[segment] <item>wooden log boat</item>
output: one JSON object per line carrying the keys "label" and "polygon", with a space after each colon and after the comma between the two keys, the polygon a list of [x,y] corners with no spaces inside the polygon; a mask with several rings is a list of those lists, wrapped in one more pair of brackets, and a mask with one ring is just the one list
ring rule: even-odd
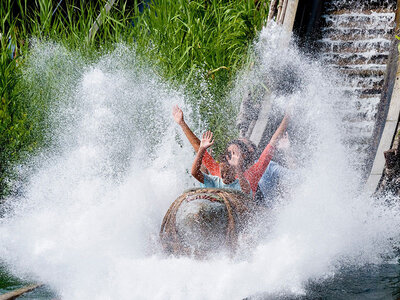
{"label": "wooden log boat", "polygon": [[236,190],[204,188],[187,190],[172,203],[163,220],[160,233],[160,238],[162,246],[167,253],[177,255],[192,255],[198,257],[204,257],[216,251],[227,249],[230,251],[236,251],[238,235],[243,229],[251,216],[254,209],[253,200],[248,196]]}

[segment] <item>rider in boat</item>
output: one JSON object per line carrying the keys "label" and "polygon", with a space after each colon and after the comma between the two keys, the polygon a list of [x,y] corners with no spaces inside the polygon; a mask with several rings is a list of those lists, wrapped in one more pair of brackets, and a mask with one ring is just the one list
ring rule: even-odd
{"label": "rider in boat", "polygon": [[[269,175],[267,169],[273,155],[276,146],[280,138],[286,130],[288,122],[288,117],[286,114],[280,125],[272,137],[270,141],[256,162],[254,163],[252,159],[245,141],[241,140],[237,140],[233,141],[228,145],[226,153],[228,157],[234,152],[239,152],[243,154],[244,158],[244,165],[246,169],[244,176],[250,184],[253,196],[257,192],[258,184],[263,175]],[[173,109],[173,116],[175,121],[182,129],[195,151],[199,151],[200,141],[193,133],[184,120],[183,113],[181,109],[176,105]],[[219,165],[207,151],[205,151],[202,161],[202,163],[207,169],[210,174],[216,176],[220,177],[221,173],[220,163]]]}
{"label": "rider in boat", "polygon": [[220,171],[220,176],[216,176],[203,173],[200,169],[204,155],[209,147],[213,145],[214,141],[212,131],[207,131],[203,136],[197,153],[192,166],[191,174],[195,178],[207,188],[224,188],[235,189],[251,195],[251,190],[250,185],[244,174],[244,162],[243,157],[237,149],[232,149],[228,158],[224,155],[219,163]]}

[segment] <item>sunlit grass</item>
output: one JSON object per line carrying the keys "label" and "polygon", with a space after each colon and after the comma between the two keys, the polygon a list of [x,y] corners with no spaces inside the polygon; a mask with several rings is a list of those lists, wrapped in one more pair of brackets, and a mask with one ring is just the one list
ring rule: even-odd
{"label": "sunlit grass", "polygon": [[[187,101],[194,108],[193,123],[197,129],[209,128],[214,131],[218,141],[216,152],[220,151],[227,140],[235,135],[235,119],[238,108],[237,103],[232,103],[228,96],[237,72],[250,63],[249,54],[253,40],[262,27],[267,15],[269,1],[239,0],[226,1],[220,0],[205,0],[147,1],[142,12],[139,11],[138,1],[118,1],[107,15],[103,9],[107,1],[62,1],[60,6],[56,7],[59,1],[43,0],[4,0],[0,2],[1,31],[0,80],[1,97],[0,110],[0,193],[7,190],[7,181],[11,173],[11,167],[24,159],[25,154],[33,152],[47,143],[45,139],[46,123],[46,112],[54,99],[48,99],[52,93],[35,94],[36,89],[21,82],[21,71],[24,67],[26,57],[30,56],[30,43],[33,39],[53,41],[62,45],[68,49],[79,53],[84,59],[95,60],[104,53],[113,50],[119,42],[135,47],[138,57],[152,66],[156,72],[173,87],[184,89]],[[89,31],[100,13],[102,23],[95,35],[89,38]],[[43,89],[51,89],[52,84],[48,83]]]}

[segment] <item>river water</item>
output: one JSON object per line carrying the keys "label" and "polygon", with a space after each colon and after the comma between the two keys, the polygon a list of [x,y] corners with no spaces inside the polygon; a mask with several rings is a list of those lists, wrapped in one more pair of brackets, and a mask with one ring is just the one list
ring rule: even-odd
{"label": "river water", "polygon": [[[45,286],[24,299],[221,299],[298,299],[321,298],[334,299],[397,298],[399,294],[399,266],[397,260],[400,218],[398,202],[390,197],[372,198],[363,191],[361,171],[357,169],[358,157],[345,142],[347,133],[343,128],[340,106],[346,105],[347,98],[335,89],[342,79],[318,61],[309,60],[294,47],[284,47],[281,42],[283,33],[273,27],[262,31],[254,47],[256,63],[252,70],[243,72],[232,92],[232,103],[237,103],[246,86],[270,81],[272,104],[278,110],[290,110],[293,154],[297,163],[295,170],[297,180],[288,187],[289,193],[277,203],[274,209],[251,224],[248,233],[253,239],[242,238],[236,257],[217,252],[209,260],[201,261],[185,257],[166,257],[160,250],[157,238],[162,218],[172,201],[184,190],[197,185],[188,173],[193,159],[193,151],[171,119],[171,109],[174,104],[180,104],[188,115],[192,109],[183,92],[163,82],[150,67],[138,62],[134,50],[123,45],[116,46],[116,50],[90,62],[54,43],[36,42],[24,71],[24,79],[32,83],[32,92],[47,95],[51,104],[50,136],[55,143],[20,168],[21,177],[27,178],[27,183],[20,186],[18,196],[8,199],[0,225],[0,259],[2,263],[1,291],[28,282],[44,282]],[[285,85],[290,91],[282,91],[277,81],[285,83],[284,69],[297,76]]]}

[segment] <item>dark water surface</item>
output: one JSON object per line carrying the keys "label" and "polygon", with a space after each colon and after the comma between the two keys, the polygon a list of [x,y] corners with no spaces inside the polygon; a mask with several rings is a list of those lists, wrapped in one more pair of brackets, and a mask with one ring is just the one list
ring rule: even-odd
{"label": "dark water surface", "polygon": [[[31,282],[23,281],[13,276],[6,272],[4,268],[0,268],[0,295],[7,293],[34,283]],[[57,299],[56,294],[52,291],[46,286],[42,286],[30,292],[25,294],[17,299],[41,299],[45,300],[50,299]]]}
{"label": "dark water surface", "polygon": [[[295,300],[316,299],[347,299],[351,300],[372,299],[389,299],[400,300],[400,264],[396,264],[386,264],[378,266],[368,266],[358,269],[343,269],[331,278],[319,281],[310,281],[307,287],[307,294],[303,295],[265,294],[247,299],[272,299],[287,300],[291,299]],[[3,267],[0,271],[0,295],[33,283],[20,280],[8,274]],[[43,286],[18,298],[19,299],[39,299],[43,300],[56,299],[60,299],[49,287]]]}
{"label": "dark water surface", "polygon": [[385,264],[377,266],[367,266],[356,269],[353,268],[349,269],[344,268],[334,276],[328,279],[316,281],[310,281],[307,287],[307,291],[306,295],[279,295],[275,294],[271,295],[266,294],[260,299],[268,300],[272,299],[287,300],[291,300],[326,299],[330,300],[337,299],[351,300],[384,299],[391,299],[400,300],[400,263],[394,263],[392,264]]}
{"label": "dark water surface", "polygon": [[343,270],[331,279],[325,281],[321,283],[311,283],[309,286],[309,294],[307,298],[316,299],[322,298],[327,299],[400,299],[400,264],[384,264],[386,265],[374,266],[370,266],[357,270]]}

